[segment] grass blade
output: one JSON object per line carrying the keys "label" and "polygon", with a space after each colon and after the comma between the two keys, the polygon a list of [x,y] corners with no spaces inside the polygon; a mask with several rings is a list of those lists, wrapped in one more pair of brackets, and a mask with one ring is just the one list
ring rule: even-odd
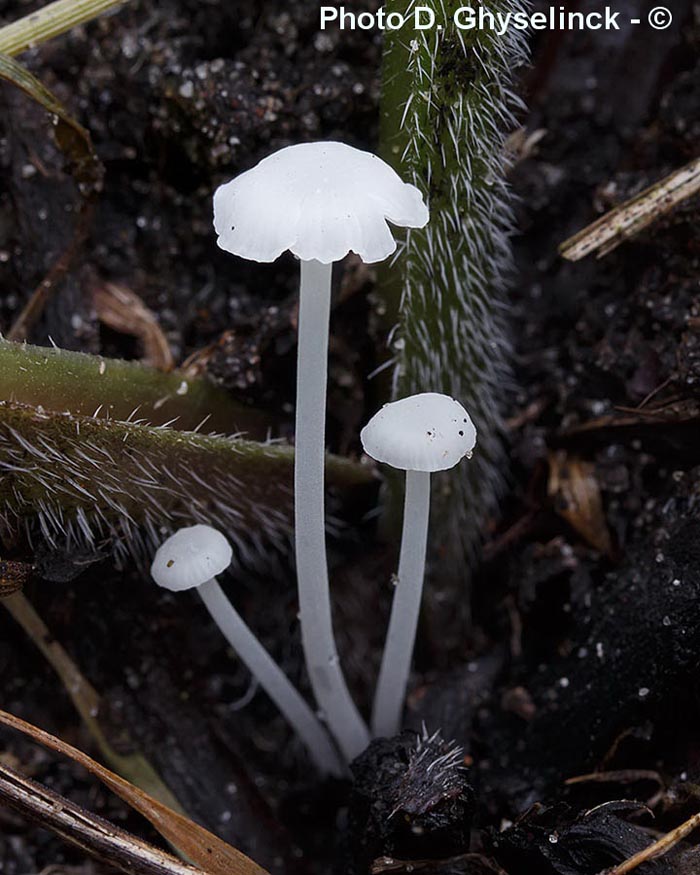
{"label": "grass blade", "polygon": [[0,53],[14,56],[64,33],[76,26],[86,22],[113,8],[123,4],[126,0],[57,0],[32,13],[0,28]]}
{"label": "grass blade", "polygon": [[[22,592],[15,592],[2,599],[1,603],[33,642],[56,673],[103,757],[119,774],[173,809],[184,813],[175,797],[145,757],[137,751],[120,755],[108,741],[100,720],[101,704],[100,696],[50,631]],[[122,746],[131,747],[131,740],[122,733]]]}
{"label": "grass blade", "polygon": [[[176,847],[190,860],[210,875],[268,875],[263,869],[240,852],[208,831],[150,796],[102,766],[84,753],[54,736],[0,709],[0,723],[21,732],[45,747],[69,758],[80,765],[149,821],[162,836]],[[181,871],[178,875],[193,875],[197,871],[173,859]]]}

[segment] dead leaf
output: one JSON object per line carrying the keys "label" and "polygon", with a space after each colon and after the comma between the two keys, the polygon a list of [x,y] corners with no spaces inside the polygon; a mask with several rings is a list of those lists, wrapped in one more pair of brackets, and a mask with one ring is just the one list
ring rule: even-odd
{"label": "dead leaf", "polygon": [[99,764],[84,753],[50,734],[0,709],[0,723],[15,729],[29,736],[42,745],[71,759],[82,766],[148,820],[161,835],[195,864],[211,875],[269,875],[266,871],[243,854],[207,830],[166,806]]}
{"label": "dead leaf", "polygon": [[546,137],[548,133],[547,129],[539,128],[529,132],[526,126],[521,126],[512,132],[507,139],[505,149],[511,160],[510,167],[510,171],[514,167],[536,154],[538,145]]}
{"label": "dead leaf", "polygon": [[169,345],[154,313],[148,309],[139,296],[127,287],[109,282],[99,283],[95,282],[92,287],[92,300],[99,320],[116,332],[136,337],[142,342],[144,354],[143,359],[146,364],[166,372],[171,371],[174,367],[174,360]]}
{"label": "dead leaf", "polygon": [[553,501],[555,511],[562,517],[593,547],[603,553],[610,555],[612,551],[612,542],[605,518],[600,491],[593,464],[561,452],[550,453],[549,461],[550,465],[548,487],[548,495]]}

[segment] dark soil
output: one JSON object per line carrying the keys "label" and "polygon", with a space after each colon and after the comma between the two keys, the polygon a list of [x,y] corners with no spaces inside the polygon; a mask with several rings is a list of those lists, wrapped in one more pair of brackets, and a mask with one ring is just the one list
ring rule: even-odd
{"label": "dark soil", "polygon": [[[13,556],[41,566],[25,593],[103,698],[103,720],[116,747],[125,732],[158,770],[189,814],[275,872],[365,872],[377,857],[421,860],[415,871],[555,875],[593,875],[647,846],[651,829],[664,832],[695,812],[700,798],[699,693],[700,634],[694,622],[700,591],[700,334],[700,204],[695,199],[600,261],[563,262],[557,245],[605,211],[696,156],[700,130],[700,23],[691,0],[674,0],[675,25],[663,32],[634,28],[607,34],[547,34],[533,44],[533,65],[520,76],[529,111],[520,121],[537,140],[518,160],[510,176],[518,201],[517,276],[511,295],[519,396],[510,415],[513,471],[501,518],[493,520],[473,588],[473,626],[454,647],[427,621],[421,630],[408,721],[436,760],[461,745],[464,757],[426,775],[413,734],[377,744],[354,766],[355,786],[317,783],[298,743],[211,626],[194,597],[160,594],[132,568],[118,573],[103,562],[62,575],[66,557],[15,543]],[[283,415],[280,433],[290,435],[294,385],[296,269],[291,259],[257,268],[217,251],[211,226],[211,194],[217,185],[283,144],[330,137],[368,148],[376,146],[381,39],[369,32],[318,33],[318,5],[308,2],[137,2],[22,57],[89,130],[106,173],[84,248],[30,336],[32,342],[125,357],[141,355],[137,343],[100,325],[88,292],[95,276],[130,287],[156,312],[178,361],[214,342],[208,375],[242,401]],[[70,240],[82,198],[50,136],[45,113],[7,84],[0,89],[0,325],[4,331]],[[360,520],[333,545],[334,579],[344,664],[363,708],[368,704],[389,600],[376,582],[388,580],[393,561]],[[367,418],[366,385],[383,347],[368,295],[373,277],[349,265],[333,318],[329,441],[338,453],[357,452],[357,426]],[[55,674],[4,610],[0,614],[0,706],[97,755]],[[236,603],[293,680],[303,688],[293,574],[283,567],[264,579],[252,572],[235,580]],[[144,823],[75,767],[4,731],[0,760],[150,840],[159,841]],[[103,867],[0,808],[0,872],[18,875],[52,866],[94,873]],[[668,856],[638,868],[640,875],[700,872],[692,838]],[[555,470],[591,499],[579,504],[550,493]],[[6,21],[33,8],[34,3],[3,3]],[[648,11],[644,0],[620,0],[630,16]],[[601,771],[598,780],[566,785],[566,779]]]}

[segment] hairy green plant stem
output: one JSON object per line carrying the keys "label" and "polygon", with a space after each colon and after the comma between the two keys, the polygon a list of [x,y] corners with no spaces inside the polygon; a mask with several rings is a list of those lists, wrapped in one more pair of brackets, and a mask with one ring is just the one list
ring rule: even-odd
{"label": "hairy green plant stem", "polygon": [[[30,536],[36,531],[52,546],[109,549],[118,561],[130,556],[146,566],[165,531],[193,523],[207,523],[225,532],[234,546],[237,561],[255,565],[289,549],[293,523],[292,468],[293,448],[277,444],[268,444],[54,412],[5,402],[0,404],[0,520],[10,532],[26,526]],[[368,467],[329,455],[326,461],[328,485],[347,492],[372,482],[373,474]]]}
{"label": "hairy green plant stem", "polygon": [[0,340],[0,400],[12,401],[59,412],[69,412],[79,416],[125,420],[130,419],[143,420],[155,426],[171,422],[176,429],[192,430],[200,426],[203,433],[221,432],[232,433],[244,432],[254,438],[265,438],[271,424],[269,418],[256,410],[236,404],[226,392],[217,388],[205,379],[188,377],[179,372],[166,373],[137,363]]}
{"label": "hairy green plant stem", "polygon": [[[421,5],[431,7],[441,28],[415,32],[408,27],[386,33],[381,111],[381,140],[383,156],[409,181],[418,186],[430,202],[431,220],[426,228],[408,233],[400,258],[381,275],[380,290],[385,299],[395,365],[393,392],[396,397],[433,390],[452,395],[466,406],[478,429],[478,442],[473,461],[435,478],[433,497],[439,506],[434,533],[451,558],[472,557],[487,513],[494,507],[507,466],[502,442],[504,397],[512,383],[509,342],[505,314],[505,287],[511,264],[510,234],[513,217],[506,182],[505,138],[514,124],[513,109],[520,104],[511,90],[512,75],[526,57],[524,37],[514,29],[501,36],[489,31],[458,31],[452,21],[456,1],[421,0]],[[418,4],[412,0],[388,0],[385,10],[409,15]],[[495,12],[516,12],[524,7],[520,0],[493,0],[489,7]],[[392,481],[393,505],[398,510],[399,479]]]}
{"label": "hairy green plant stem", "polygon": [[13,56],[62,34],[76,26],[92,19],[112,8],[123,4],[126,0],[57,0],[32,13],[0,28],[0,53]]}

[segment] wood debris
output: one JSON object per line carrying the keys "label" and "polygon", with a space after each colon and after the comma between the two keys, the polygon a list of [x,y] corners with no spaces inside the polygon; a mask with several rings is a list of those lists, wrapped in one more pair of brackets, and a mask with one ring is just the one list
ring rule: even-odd
{"label": "wood debris", "polygon": [[632,238],[660,218],[666,215],[682,202],[700,192],[700,157],[693,161],[614,209],[560,245],[560,254],[569,261],[578,261],[593,253],[599,258],[604,257],[626,240]]}

